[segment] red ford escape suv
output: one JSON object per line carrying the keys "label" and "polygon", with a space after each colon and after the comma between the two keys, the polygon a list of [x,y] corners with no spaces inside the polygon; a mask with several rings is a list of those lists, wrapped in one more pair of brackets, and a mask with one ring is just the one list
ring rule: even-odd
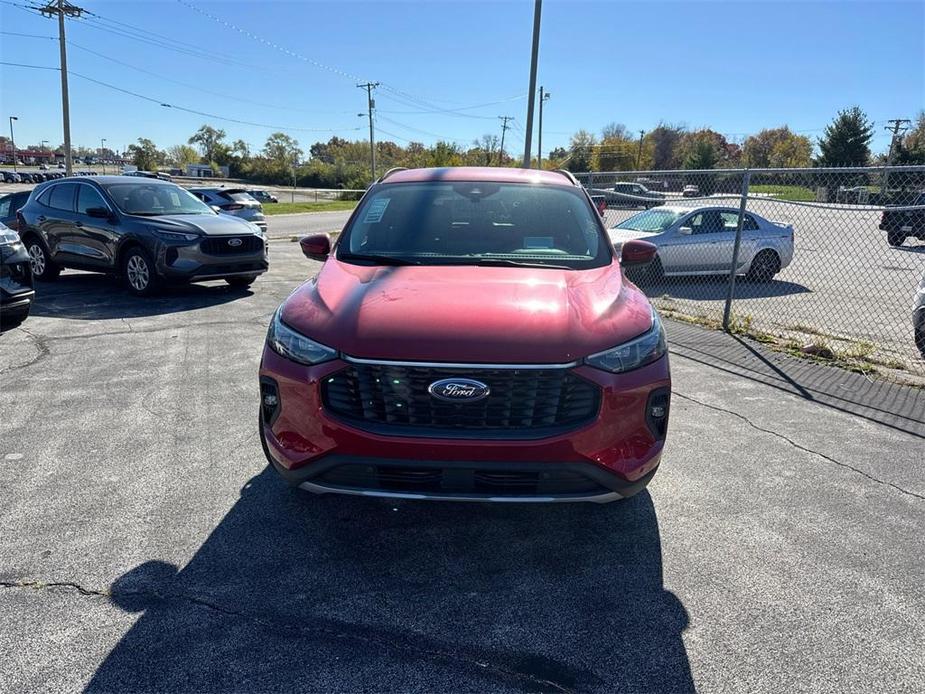
{"label": "red ford escape suv", "polygon": [[[640,492],[655,474],[664,445],[669,414],[670,378],[665,336],[660,320],[642,292],[625,278],[599,216],[586,193],[569,173],[497,168],[391,170],[367,191],[332,250],[327,235],[303,237],[301,246],[307,257],[325,261],[318,275],[301,286],[281,305],[271,322],[260,366],[260,435],[269,461],[288,482],[308,490],[385,497],[497,501],[611,501]],[[644,241],[627,241],[622,248],[622,266],[649,262],[656,249]]]}

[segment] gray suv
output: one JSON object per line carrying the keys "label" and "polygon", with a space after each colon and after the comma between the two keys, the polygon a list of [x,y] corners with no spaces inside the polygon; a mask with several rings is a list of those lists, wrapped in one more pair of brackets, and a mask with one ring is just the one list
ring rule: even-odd
{"label": "gray suv", "polygon": [[261,228],[241,219],[219,214],[180,187],[165,181],[118,176],[101,176],[94,178],[67,178],[38,185],[18,213],[19,233],[28,250],[35,278],[46,281],[55,279],[63,267],[121,275],[131,292],[140,295],[151,295],[163,284],[223,279],[233,286],[247,287],[268,268],[266,237]]}
{"label": "gray suv", "polygon": [[235,188],[189,188],[189,192],[207,204],[218,208],[219,213],[235,216],[256,224],[266,231],[267,225],[261,203],[253,198],[246,190]]}

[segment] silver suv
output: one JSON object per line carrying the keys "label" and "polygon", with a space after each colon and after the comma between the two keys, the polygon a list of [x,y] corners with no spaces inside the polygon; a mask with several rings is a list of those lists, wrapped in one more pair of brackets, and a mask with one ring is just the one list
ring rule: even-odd
{"label": "silver suv", "polygon": [[267,223],[263,211],[261,203],[248,194],[245,189],[237,188],[214,188],[190,188],[189,192],[207,204],[218,208],[220,213],[238,217],[257,225],[265,232],[267,228]]}

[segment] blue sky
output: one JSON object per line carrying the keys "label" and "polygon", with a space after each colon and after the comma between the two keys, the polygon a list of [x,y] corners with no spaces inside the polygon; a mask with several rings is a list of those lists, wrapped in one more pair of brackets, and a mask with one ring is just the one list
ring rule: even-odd
{"label": "blue sky", "polygon": [[[155,100],[148,101],[71,76],[72,142],[96,148],[102,136],[119,149],[143,135],[162,147],[183,142],[205,121],[259,148],[269,133],[283,129],[307,146],[334,134],[351,139],[366,138],[365,93],[354,86],[358,78],[384,83],[377,93],[379,138],[398,141],[452,139],[466,145],[483,133],[500,134],[499,114],[516,117],[505,148],[522,149],[533,8],[529,0],[502,2],[206,2],[202,0],[81,1],[94,15],[68,22],[69,70]],[[711,127],[738,140],[762,128],[784,124],[815,138],[840,108],[859,104],[877,124],[874,151],[884,151],[890,139],[883,129],[886,118],[912,118],[925,104],[925,2],[573,2],[545,0],[538,80],[552,93],[545,112],[544,149],[567,144],[569,135],[580,127],[596,132],[611,121],[647,131],[661,121]],[[17,143],[62,142],[58,73],[0,65],[0,116],[17,115]],[[57,67],[56,41],[0,34],[0,61]],[[0,31],[56,37],[55,22],[9,4],[30,0],[0,0]],[[246,125],[162,107],[161,102],[256,125]],[[126,34],[145,36],[159,45],[137,41]]]}

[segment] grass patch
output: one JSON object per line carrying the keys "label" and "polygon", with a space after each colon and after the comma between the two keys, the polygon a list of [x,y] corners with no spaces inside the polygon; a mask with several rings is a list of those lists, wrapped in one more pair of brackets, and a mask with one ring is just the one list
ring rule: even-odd
{"label": "grass patch", "polygon": [[811,189],[802,186],[788,185],[753,185],[748,188],[750,193],[772,194],[779,199],[785,200],[809,202],[815,201],[816,197],[815,192]]}
{"label": "grass patch", "polygon": [[269,216],[283,214],[331,211],[352,210],[357,206],[357,201],[328,201],[320,202],[298,202],[294,203],[284,202],[263,204],[263,210],[265,215]]}

